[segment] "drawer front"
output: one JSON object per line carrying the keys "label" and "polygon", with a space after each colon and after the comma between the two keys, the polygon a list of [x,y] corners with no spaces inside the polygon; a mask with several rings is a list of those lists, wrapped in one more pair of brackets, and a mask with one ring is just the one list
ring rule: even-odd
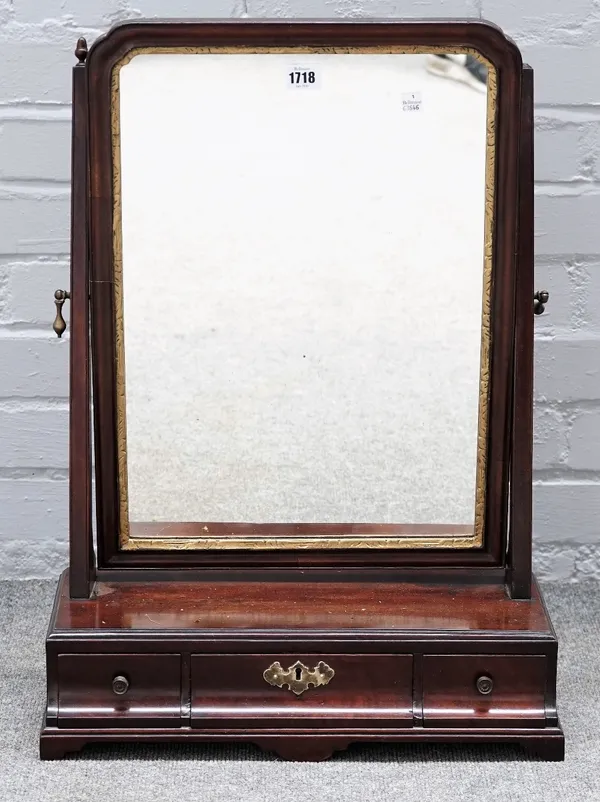
{"label": "drawer front", "polygon": [[237,727],[283,726],[298,727],[359,726],[368,719],[370,726],[412,727],[412,655],[333,654],[225,655],[192,655],[192,727]]}
{"label": "drawer front", "polygon": [[423,714],[425,726],[507,726],[512,722],[516,726],[545,726],[545,712],[546,658],[541,656],[506,655],[428,655],[423,657]]}
{"label": "drawer front", "polygon": [[94,725],[117,726],[181,726],[181,661],[179,655],[165,654],[136,655],[132,654],[63,654],[58,656],[58,726],[71,727]]}

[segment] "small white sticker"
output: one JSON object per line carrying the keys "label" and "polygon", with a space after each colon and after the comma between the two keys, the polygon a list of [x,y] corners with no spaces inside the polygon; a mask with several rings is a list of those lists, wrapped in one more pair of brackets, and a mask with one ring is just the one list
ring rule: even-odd
{"label": "small white sticker", "polygon": [[404,112],[417,112],[421,111],[422,103],[422,98],[420,92],[413,93],[406,93],[402,95],[402,108]]}
{"label": "small white sticker", "polygon": [[288,86],[295,89],[300,88],[318,88],[320,84],[319,75],[317,71],[313,68],[299,67],[293,67],[288,71],[286,79]]}

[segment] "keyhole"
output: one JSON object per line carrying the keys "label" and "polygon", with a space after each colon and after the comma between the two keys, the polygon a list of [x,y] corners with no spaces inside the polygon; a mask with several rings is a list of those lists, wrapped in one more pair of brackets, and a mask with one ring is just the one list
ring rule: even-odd
{"label": "keyhole", "polygon": [[300,681],[302,677],[302,673],[301,668],[297,666],[295,669],[295,677],[296,681]]}

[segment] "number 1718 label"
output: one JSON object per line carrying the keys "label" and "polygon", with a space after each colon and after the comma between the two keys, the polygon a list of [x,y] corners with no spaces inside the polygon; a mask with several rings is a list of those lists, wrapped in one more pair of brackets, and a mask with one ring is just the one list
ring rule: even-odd
{"label": "number 1718 label", "polygon": [[317,73],[315,70],[302,68],[294,68],[288,72],[287,79],[288,86],[295,88],[316,88],[319,84],[319,78]]}

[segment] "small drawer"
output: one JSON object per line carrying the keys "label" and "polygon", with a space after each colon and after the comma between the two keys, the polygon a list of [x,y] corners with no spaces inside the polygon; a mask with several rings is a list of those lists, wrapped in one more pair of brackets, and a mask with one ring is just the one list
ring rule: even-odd
{"label": "small drawer", "polygon": [[64,654],[58,656],[58,724],[64,727],[84,727],[92,724],[96,726],[181,726],[181,655],[167,654]]}
{"label": "small drawer", "polygon": [[412,727],[412,655],[342,654],[242,654],[192,655],[192,726],[200,728],[211,727],[248,727],[277,726],[302,727],[359,726],[368,720],[370,726],[395,727]]}
{"label": "small drawer", "polygon": [[479,726],[486,727],[514,725],[545,726],[546,657],[542,656],[516,655],[478,655],[428,655],[423,657],[423,714],[425,726]]}

